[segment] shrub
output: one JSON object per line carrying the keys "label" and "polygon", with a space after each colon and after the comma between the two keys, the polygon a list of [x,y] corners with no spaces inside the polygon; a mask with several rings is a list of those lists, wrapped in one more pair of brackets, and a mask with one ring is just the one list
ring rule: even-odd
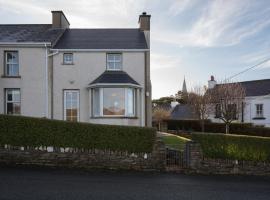
{"label": "shrub", "polygon": [[200,144],[202,148],[205,157],[213,158],[230,159],[244,160],[255,161],[270,161],[270,138],[250,136],[228,135],[214,134],[192,134],[192,139]]}
{"label": "shrub", "polygon": [[[261,136],[266,137],[270,137],[270,128],[260,127],[256,127],[254,126],[250,123],[232,123],[230,126],[230,133],[242,135]],[[194,131],[199,132],[201,131],[200,122],[197,120],[165,120],[168,124],[168,129],[171,130],[177,130]],[[211,123],[210,121],[206,121],[205,124],[205,132],[218,133],[225,133],[225,124],[223,123]]]}
{"label": "shrub", "polygon": [[151,152],[153,145],[156,133],[155,129],[151,128],[135,127],[125,126],[105,125],[85,123],[78,123],[55,120],[17,116],[0,115],[0,145],[8,144],[16,146],[25,146],[36,147],[43,146],[66,147],[78,148],[95,149],[107,149],[119,151],[138,152]]}

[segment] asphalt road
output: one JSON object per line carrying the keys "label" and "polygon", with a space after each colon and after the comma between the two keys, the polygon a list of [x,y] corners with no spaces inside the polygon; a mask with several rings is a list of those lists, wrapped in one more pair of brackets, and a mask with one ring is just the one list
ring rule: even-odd
{"label": "asphalt road", "polygon": [[107,199],[114,200],[129,199],[127,200],[138,199],[142,200],[147,199],[161,200],[159,199],[178,200],[195,199],[204,200],[231,200],[235,199],[240,200],[270,200],[270,179],[262,177],[219,176],[184,175],[180,174],[156,173],[115,172],[83,172],[67,170],[43,169],[30,169],[8,168],[0,168],[0,200],[19,199],[35,200],[42,199],[91,199]]}

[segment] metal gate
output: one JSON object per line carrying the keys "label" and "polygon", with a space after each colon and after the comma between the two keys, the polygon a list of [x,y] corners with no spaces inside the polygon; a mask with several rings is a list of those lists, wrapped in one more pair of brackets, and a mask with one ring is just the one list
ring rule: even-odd
{"label": "metal gate", "polygon": [[186,151],[182,151],[177,149],[168,148],[167,146],[166,151],[166,170],[169,171],[180,171],[186,168],[186,155],[185,157]]}

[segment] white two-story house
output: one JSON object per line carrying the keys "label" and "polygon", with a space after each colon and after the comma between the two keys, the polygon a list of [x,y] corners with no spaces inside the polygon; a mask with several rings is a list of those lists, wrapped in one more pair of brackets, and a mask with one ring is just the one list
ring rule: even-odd
{"label": "white two-story house", "polygon": [[[245,90],[246,96],[243,105],[242,113],[238,116],[236,122],[252,123],[255,125],[270,127],[270,79],[265,79],[261,80],[256,80],[240,82],[240,83]],[[212,75],[211,80],[208,81],[208,88],[210,89],[214,88],[217,84],[217,83]],[[214,122],[222,122],[217,116],[217,111],[216,114],[211,115],[210,119]]]}
{"label": "white two-story house", "polygon": [[139,16],[139,28],[129,29],[77,29],[69,28],[69,22],[62,11],[52,11],[52,24],[28,24],[0,25],[0,114],[12,114],[63,120],[107,124],[143,126],[151,126],[152,118],[150,68],[150,16],[145,13]]}

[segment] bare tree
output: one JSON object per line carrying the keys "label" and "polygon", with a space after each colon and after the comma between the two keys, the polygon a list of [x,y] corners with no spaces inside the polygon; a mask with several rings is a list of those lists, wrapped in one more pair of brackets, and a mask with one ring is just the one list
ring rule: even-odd
{"label": "bare tree", "polygon": [[226,134],[229,133],[229,129],[230,125],[233,121],[237,120],[241,114],[244,107],[245,90],[240,83],[234,83],[224,82],[220,84],[217,84],[214,88],[210,90],[211,95],[216,108],[216,114],[215,112],[216,117],[220,119],[225,123],[226,127]]}
{"label": "bare tree", "polygon": [[170,117],[170,110],[164,108],[157,106],[159,107],[155,107],[153,110],[153,121],[157,122],[158,124],[158,129],[160,132],[161,128],[161,124],[163,120],[171,118]]}
{"label": "bare tree", "polygon": [[192,109],[194,113],[198,118],[200,121],[201,127],[201,131],[204,132],[205,130],[205,120],[207,120],[209,116],[213,111],[213,106],[211,105],[212,99],[211,101],[212,96],[207,92],[207,88],[205,87],[197,86],[192,89],[192,91],[189,95],[188,102]]}

